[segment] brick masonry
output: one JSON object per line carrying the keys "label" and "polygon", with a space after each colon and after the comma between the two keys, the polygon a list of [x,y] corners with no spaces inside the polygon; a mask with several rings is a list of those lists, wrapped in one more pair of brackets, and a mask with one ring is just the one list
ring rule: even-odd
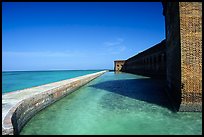
{"label": "brick masonry", "polygon": [[175,100],[173,101],[180,105],[176,107],[178,111],[202,111],[202,2],[168,2],[167,3],[163,3],[164,7],[164,11],[166,27],[167,63],[167,80],[168,90]]}
{"label": "brick masonry", "polygon": [[165,18],[166,39],[160,43],[126,60],[121,70],[121,71],[136,74],[152,77],[158,77],[164,79],[166,82],[166,90],[169,97],[176,111],[202,111],[202,2],[162,2],[163,6],[163,14]]}
{"label": "brick masonry", "polygon": [[157,78],[165,78],[166,72],[166,49],[165,40],[163,40],[163,41],[142,52],[141,52],[134,56],[126,60],[122,69],[123,72],[125,72],[142,75]]}
{"label": "brick masonry", "polygon": [[114,71],[118,71],[116,72],[122,71],[122,68],[125,62],[125,60],[117,60],[115,61],[114,62]]}
{"label": "brick masonry", "polygon": [[180,15],[180,20],[181,50],[181,82],[182,86],[181,90],[182,94],[182,99],[181,106],[180,110],[185,110],[185,106],[188,105],[193,105],[197,104],[199,107],[199,105],[202,101],[202,3],[200,2],[181,2],[179,3]]}

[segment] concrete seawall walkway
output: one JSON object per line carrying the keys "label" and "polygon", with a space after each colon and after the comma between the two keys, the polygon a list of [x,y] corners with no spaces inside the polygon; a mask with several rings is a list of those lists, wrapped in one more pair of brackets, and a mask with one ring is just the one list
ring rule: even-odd
{"label": "concrete seawall walkway", "polygon": [[2,133],[3,135],[14,134],[18,134],[21,129],[29,119],[33,116],[39,111],[46,107],[65,96],[74,91],[78,88],[82,86],[101,75],[105,73],[107,71],[102,71],[95,73],[70,79],[52,83],[44,85],[17,91],[8,93],[2,95]]}

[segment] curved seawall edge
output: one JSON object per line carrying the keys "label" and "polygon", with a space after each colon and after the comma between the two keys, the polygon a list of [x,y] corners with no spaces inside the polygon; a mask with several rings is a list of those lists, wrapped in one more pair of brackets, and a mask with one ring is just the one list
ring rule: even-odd
{"label": "curved seawall edge", "polygon": [[39,86],[22,90],[17,91],[5,94],[2,95],[2,135],[6,135],[19,134],[19,133],[22,128],[30,118],[31,118],[38,112],[56,101],[60,99],[79,88],[80,87],[86,84],[92,80],[100,76],[106,72],[108,71],[101,71],[99,72],[98,72],[82,76],[74,78],[56,82]]}

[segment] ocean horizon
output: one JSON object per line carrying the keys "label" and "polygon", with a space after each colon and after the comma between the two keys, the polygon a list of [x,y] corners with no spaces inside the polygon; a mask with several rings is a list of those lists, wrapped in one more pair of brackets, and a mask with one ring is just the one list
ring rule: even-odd
{"label": "ocean horizon", "polygon": [[93,70],[114,70],[112,69],[50,69],[52,70],[2,70],[2,72],[20,72],[18,71],[23,72],[21,71],[25,72],[23,71],[27,72],[28,71],[28,72],[39,71],[74,71],[72,70],[77,71],[77,70],[80,71]]}
{"label": "ocean horizon", "polygon": [[2,92],[3,94],[6,93],[33,87],[42,85],[46,84],[63,80],[85,75],[93,73],[98,72],[105,69],[100,69],[96,70],[91,69],[89,70],[40,70],[16,71],[2,71]]}

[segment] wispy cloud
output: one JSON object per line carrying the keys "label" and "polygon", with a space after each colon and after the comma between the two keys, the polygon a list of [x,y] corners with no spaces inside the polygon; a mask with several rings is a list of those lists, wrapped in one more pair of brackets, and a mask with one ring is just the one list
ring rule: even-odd
{"label": "wispy cloud", "polygon": [[124,39],[120,38],[118,38],[114,41],[110,41],[104,42],[104,44],[108,52],[108,53],[113,54],[119,54],[126,50],[126,46],[123,45]]}
{"label": "wispy cloud", "polygon": [[119,38],[118,38],[114,41],[108,41],[103,43],[107,46],[116,46],[121,44],[124,40],[125,39]]}

